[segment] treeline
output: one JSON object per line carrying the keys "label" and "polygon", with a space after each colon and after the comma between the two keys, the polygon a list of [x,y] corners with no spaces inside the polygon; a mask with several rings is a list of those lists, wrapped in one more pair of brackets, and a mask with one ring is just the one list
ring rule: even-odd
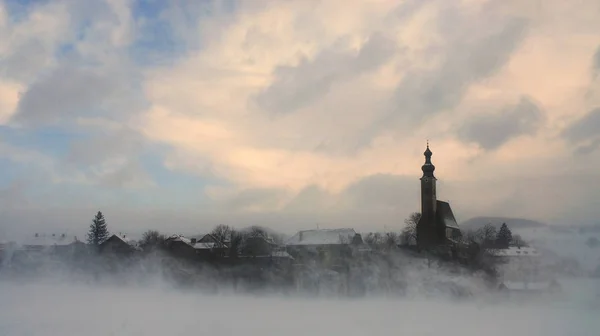
{"label": "treeline", "polygon": [[474,231],[467,231],[464,235],[464,240],[476,242],[484,248],[493,249],[505,249],[511,246],[523,247],[527,245],[519,235],[513,235],[505,222],[501,225],[498,231],[495,226],[490,223],[484,226],[484,227]]}
{"label": "treeline", "polygon": [[[239,252],[245,241],[249,238],[261,237],[270,240],[276,244],[283,244],[284,236],[276,233],[270,232],[263,228],[258,226],[251,226],[250,228],[242,230],[237,230],[227,225],[220,224],[213,228],[209,233],[219,241],[226,244],[230,250]],[[91,246],[99,246],[108,239],[111,235],[103,213],[99,211],[92,220],[87,236],[87,243]],[[151,250],[157,248],[165,247],[165,243],[170,236],[164,234],[156,230],[147,230],[142,235],[141,239],[137,242],[140,247],[145,250]]]}

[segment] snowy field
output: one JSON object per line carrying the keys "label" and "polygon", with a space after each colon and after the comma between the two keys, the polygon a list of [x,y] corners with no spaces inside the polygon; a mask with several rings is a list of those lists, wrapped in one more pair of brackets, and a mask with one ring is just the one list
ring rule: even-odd
{"label": "snowy field", "polygon": [[570,299],[540,301],[507,299],[453,301],[425,299],[313,299],[276,296],[262,297],[222,295],[206,296],[191,291],[183,292],[163,286],[130,287],[94,286],[79,284],[0,281],[0,335],[220,335],[293,335],[346,335],[454,335],[469,336],[482,335],[573,336],[582,335],[597,336],[600,329],[600,308],[597,283],[573,283],[580,292]]}

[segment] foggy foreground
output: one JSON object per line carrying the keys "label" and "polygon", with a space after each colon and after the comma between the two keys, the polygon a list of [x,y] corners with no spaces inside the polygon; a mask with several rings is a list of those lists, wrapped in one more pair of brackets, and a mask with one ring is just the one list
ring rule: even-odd
{"label": "foggy foreground", "polygon": [[561,335],[598,335],[600,328],[600,308],[597,282],[573,283],[567,285],[571,289],[561,298],[545,298],[489,297],[454,301],[449,299],[421,298],[388,298],[364,297],[359,299],[288,297],[282,295],[262,296],[223,294],[208,295],[192,290],[178,290],[160,283],[140,286],[84,284],[79,282],[51,281],[35,281],[21,282],[13,280],[0,280],[0,335],[258,335],[345,335],[459,335],[464,336],[487,335]]}

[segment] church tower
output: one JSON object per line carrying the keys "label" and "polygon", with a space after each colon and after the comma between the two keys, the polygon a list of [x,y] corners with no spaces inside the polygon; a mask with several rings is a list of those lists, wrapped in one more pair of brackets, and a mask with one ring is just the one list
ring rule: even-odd
{"label": "church tower", "polygon": [[431,161],[432,153],[429,148],[429,144],[427,142],[427,147],[424,153],[425,158],[425,162],[421,169],[424,175],[420,178],[421,184],[421,211],[422,217],[431,218],[431,219],[435,218],[437,197],[436,192],[436,182],[437,180],[434,175],[435,167]]}
{"label": "church tower", "polygon": [[427,147],[424,153],[425,161],[421,168],[423,174],[420,179],[421,183],[421,218],[417,226],[417,243],[419,247],[426,249],[444,242],[444,227],[439,225],[437,218],[437,205],[436,184],[437,180],[434,175],[435,167],[431,161],[432,153],[427,142]]}

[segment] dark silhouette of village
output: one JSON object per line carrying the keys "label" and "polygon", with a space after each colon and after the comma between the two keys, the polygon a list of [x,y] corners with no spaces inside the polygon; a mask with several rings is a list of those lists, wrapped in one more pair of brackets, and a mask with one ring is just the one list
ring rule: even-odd
{"label": "dark silhouette of village", "polygon": [[345,295],[362,295],[368,286],[375,287],[378,291],[393,294],[403,294],[407,280],[399,276],[408,262],[419,261],[428,268],[440,267],[453,272],[479,274],[491,288],[498,288],[496,265],[498,259],[488,252],[490,247],[507,249],[511,241],[510,232],[505,224],[495,238],[476,239],[473,234],[462,234],[449,203],[437,200],[435,168],[432,162],[432,153],[427,143],[421,179],[421,212],[415,212],[405,221],[406,227],[399,233],[370,233],[363,236],[350,228],[301,230],[287,240],[265,228],[257,227],[239,230],[220,224],[209,233],[196,236],[164,235],[157,231],[148,230],[138,242],[120,233],[109,234],[109,228],[101,211],[97,213],[91,225],[86,242],[63,235],[35,234],[29,242],[4,244],[0,252],[0,275],[8,277],[25,275],[42,276],[45,272],[58,270],[96,280],[157,274],[179,286],[205,289],[209,291],[228,286],[234,290],[259,291],[264,289],[287,292],[299,291],[319,294],[327,283],[332,292]]}

